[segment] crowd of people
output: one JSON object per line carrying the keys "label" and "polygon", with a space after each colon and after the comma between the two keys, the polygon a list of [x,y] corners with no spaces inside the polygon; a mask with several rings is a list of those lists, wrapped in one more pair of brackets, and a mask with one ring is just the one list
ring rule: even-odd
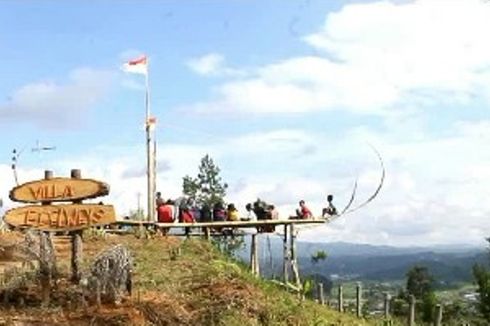
{"label": "crowd of people", "polygon": [[[178,222],[183,223],[236,221],[275,220],[279,219],[279,214],[275,206],[258,199],[255,202],[246,204],[245,208],[246,214],[241,217],[238,210],[232,202],[225,206],[223,202],[217,202],[212,206],[205,204],[198,206],[192,199],[181,197],[175,200],[170,199],[164,200],[160,192],[156,193],[156,205],[158,222],[163,223],[171,223]],[[298,209],[295,216],[291,216],[290,219],[311,219],[315,217],[307,206],[304,200],[300,200]],[[322,218],[328,218],[338,214],[337,210],[333,204],[333,195],[327,195],[327,207],[322,209]]]}

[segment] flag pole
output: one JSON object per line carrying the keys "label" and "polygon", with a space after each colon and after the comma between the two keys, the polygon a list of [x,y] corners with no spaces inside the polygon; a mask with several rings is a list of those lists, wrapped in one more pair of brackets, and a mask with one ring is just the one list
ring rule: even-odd
{"label": "flag pole", "polygon": [[146,119],[146,140],[147,162],[147,221],[154,221],[155,206],[154,195],[155,197],[154,182],[155,177],[154,172],[154,166],[153,162],[154,160],[152,148],[152,134],[150,122],[150,101],[149,74],[149,60],[147,63],[147,70],[145,76],[145,97]]}

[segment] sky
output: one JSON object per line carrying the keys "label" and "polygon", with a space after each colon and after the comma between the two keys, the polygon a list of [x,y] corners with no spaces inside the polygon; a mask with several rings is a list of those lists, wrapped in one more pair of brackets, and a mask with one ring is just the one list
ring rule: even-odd
{"label": "sky", "polygon": [[[382,172],[373,145],[382,156],[386,171],[385,186],[372,203],[327,225],[301,230],[299,238],[308,241],[337,241],[404,246],[444,244],[467,244],[483,246],[490,230],[490,203],[487,199],[490,176],[490,42],[490,3],[481,0],[359,1],[247,1],[243,0],[187,1],[7,1],[0,1],[0,48],[2,55],[0,79],[0,196],[4,201],[4,210],[17,205],[8,200],[8,192],[15,184],[10,164],[13,149],[22,150],[18,163],[20,183],[42,178],[44,169],[53,170],[56,176],[68,176],[71,168],[81,168],[83,176],[109,182],[112,193],[103,201],[114,204],[120,217],[137,208],[139,194],[146,197],[144,111],[144,81],[142,76],[127,74],[120,70],[121,64],[142,54],[148,55],[152,114],[157,118],[158,165],[157,188],[167,198],[180,196],[183,176],[195,176],[201,158],[208,152],[221,169],[222,178],[229,184],[227,202],[233,202],[243,213],[245,204],[259,198],[275,204],[284,218],[293,213],[300,198],[318,215],[326,203],[327,194],[334,194],[334,203],[340,210],[348,203],[355,181],[359,182],[354,207],[363,203],[377,188]],[[57,146],[55,151],[33,153],[37,140],[43,146]]]}

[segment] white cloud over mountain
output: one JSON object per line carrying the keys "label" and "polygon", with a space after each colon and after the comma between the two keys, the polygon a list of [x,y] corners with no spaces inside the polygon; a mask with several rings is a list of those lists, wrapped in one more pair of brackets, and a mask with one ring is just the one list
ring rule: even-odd
{"label": "white cloud over mountain", "polygon": [[[414,103],[467,102],[477,98],[488,99],[490,94],[490,44],[486,41],[490,27],[490,6],[483,1],[476,0],[460,1],[446,1],[442,7],[441,2],[424,0],[402,4],[395,4],[386,1],[363,4],[347,4],[340,11],[327,14],[324,26],[320,30],[304,37],[304,41],[318,54],[293,57],[247,70],[252,75],[244,79],[230,79],[215,88],[215,101],[195,103],[187,107],[199,113],[225,112],[230,113],[296,113],[329,110],[346,110],[358,113],[385,114],[387,110],[394,110]],[[215,72],[224,60],[223,56],[214,53],[195,60],[192,68],[203,75]]]}

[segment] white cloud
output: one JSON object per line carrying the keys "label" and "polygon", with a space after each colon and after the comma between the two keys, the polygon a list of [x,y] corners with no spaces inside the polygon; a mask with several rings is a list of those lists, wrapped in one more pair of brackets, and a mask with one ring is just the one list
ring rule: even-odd
{"label": "white cloud", "polygon": [[[222,170],[224,178],[230,185],[228,200],[235,203],[242,212],[244,205],[258,197],[275,204],[284,218],[294,213],[298,200],[304,199],[315,213],[319,214],[329,193],[335,194],[334,202],[340,210],[349,201],[355,176],[359,176],[358,194],[353,208],[362,203],[375,191],[381,173],[376,157],[367,147],[352,154],[346,148],[359,148],[366,138],[373,140],[385,161],[387,173],[385,186],[378,197],[363,209],[343,217],[331,224],[303,230],[299,237],[311,241],[331,241],[336,240],[398,245],[417,245],[441,243],[481,243],[490,230],[490,221],[486,218],[490,212],[486,186],[490,183],[490,153],[481,150],[490,142],[490,121],[460,123],[450,126],[451,136],[437,139],[426,138],[420,141],[401,141],[391,136],[390,132],[378,133],[368,130],[363,133],[347,132],[338,136],[337,141],[331,141],[330,152],[336,153],[335,157],[321,152],[302,157],[297,161],[290,158],[296,144],[322,144],[326,136],[317,133],[283,129],[254,135],[249,134],[201,146],[186,144],[167,144],[158,152],[160,161],[166,162],[158,176],[158,188],[167,198],[180,196],[182,177],[187,174],[196,175],[200,159],[206,153],[210,153]],[[111,195],[102,201],[115,204],[118,214],[122,216],[137,206],[137,193],[141,193],[141,205],[145,207],[146,185],[145,176],[140,174],[145,164],[136,153],[144,154],[144,147],[116,147],[106,148],[98,147],[82,160],[53,162],[55,175],[67,175],[73,166],[81,168],[84,176],[105,181],[111,185]],[[9,166],[0,164],[0,178],[6,181],[0,187],[0,197],[6,198],[13,183],[12,173]],[[20,168],[19,175],[22,182],[42,177],[42,170]],[[315,167],[307,176],[304,172],[310,164]]]}
{"label": "white cloud", "polygon": [[9,121],[13,119],[17,121],[28,122],[45,127],[56,128],[64,128],[73,127],[75,122],[83,121],[86,112],[95,106],[108,93],[113,81],[113,73],[106,70],[97,70],[90,68],[80,68],[70,72],[67,83],[62,84],[47,80],[34,83],[28,84],[14,91],[7,102],[0,105],[0,121]]}
{"label": "white cloud", "polygon": [[205,76],[232,76],[234,77],[241,76],[245,73],[243,71],[229,67],[226,64],[224,56],[216,53],[211,53],[206,55],[196,58],[191,59],[187,61],[187,65],[190,69],[199,74]]}
{"label": "white cloud", "polygon": [[[246,79],[228,81],[216,87],[215,101],[194,104],[187,108],[202,113],[219,111],[241,113],[247,112],[260,113],[306,112],[341,109],[361,113],[385,114],[389,110],[403,108],[409,104],[433,105],[439,103],[467,103],[477,98],[490,99],[490,45],[487,41],[487,32],[490,28],[490,6],[481,0],[464,0],[443,2],[423,0],[399,5],[384,1],[364,4],[347,4],[340,11],[328,14],[324,25],[318,32],[305,36],[303,40],[321,54],[314,56],[294,57],[259,67],[249,72],[252,76]],[[202,73],[213,73],[221,66],[223,59],[220,55],[214,54],[196,62],[195,68]]]}

